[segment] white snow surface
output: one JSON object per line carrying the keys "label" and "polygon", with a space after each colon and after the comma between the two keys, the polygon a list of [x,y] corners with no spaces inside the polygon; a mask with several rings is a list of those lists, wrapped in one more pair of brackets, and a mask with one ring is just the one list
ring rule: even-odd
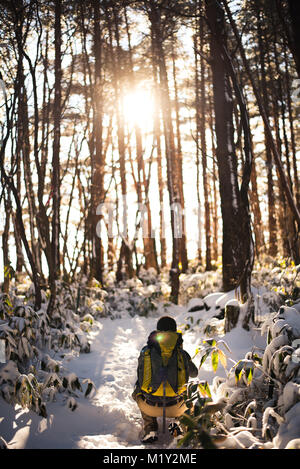
{"label": "white snow surface", "polygon": [[[140,441],[142,422],[139,409],[131,396],[136,379],[137,360],[141,349],[146,343],[149,333],[155,329],[159,314],[152,317],[124,316],[119,319],[102,318],[95,321],[89,336],[91,343],[91,352],[81,354],[70,352],[62,357],[58,353],[52,357],[71,373],[75,373],[80,380],[91,379],[95,385],[95,391],[85,399],[84,393],[78,392],[77,407],[72,411],[67,404],[67,397],[58,394],[57,401],[46,403],[48,418],[43,418],[32,411],[18,406],[13,407],[0,398],[0,434],[11,449],[125,449],[141,449],[146,447]],[[229,358],[235,361],[242,359],[248,351],[256,347],[265,347],[265,339],[257,330],[246,331],[239,326],[222,337],[230,348]],[[196,328],[183,332],[184,348],[193,358],[196,350],[206,336],[201,335],[200,330]],[[171,306],[167,313],[176,319],[178,327],[186,322],[186,318],[192,314],[195,319],[201,318],[205,319],[205,310],[188,313],[188,306]],[[163,434],[161,421],[159,418],[159,441],[150,447],[161,448],[175,447],[176,443],[168,433]],[[209,359],[202,367],[199,373],[199,378],[211,384],[216,375],[213,371]],[[225,370],[220,366],[216,372],[219,377],[225,376]],[[198,354],[194,359],[194,363],[199,366],[200,358]],[[233,365],[229,360],[228,369]],[[206,312],[210,318],[212,311]]]}

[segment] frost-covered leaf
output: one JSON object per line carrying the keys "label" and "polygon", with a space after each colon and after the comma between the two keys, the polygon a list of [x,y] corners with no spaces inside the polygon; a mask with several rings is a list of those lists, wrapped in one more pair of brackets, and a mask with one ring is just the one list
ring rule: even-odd
{"label": "frost-covered leaf", "polygon": [[220,349],[218,349],[218,353],[219,357],[221,363],[224,368],[225,370],[227,365],[227,360],[226,356],[222,350]]}
{"label": "frost-covered leaf", "polygon": [[240,380],[242,373],[244,365],[244,362],[241,360],[240,360],[235,367],[234,371],[235,375],[236,383]]}
{"label": "frost-covered leaf", "polygon": [[87,387],[84,396],[85,394],[85,398],[86,397],[91,394],[92,390],[95,389],[95,384],[89,379],[85,379],[84,381],[83,379],[83,384],[87,383]]}
{"label": "frost-covered leaf", "polygon": [[67,401],[67,406],[71,411],[75,411],[78,405],[74,397],[70,397]]}

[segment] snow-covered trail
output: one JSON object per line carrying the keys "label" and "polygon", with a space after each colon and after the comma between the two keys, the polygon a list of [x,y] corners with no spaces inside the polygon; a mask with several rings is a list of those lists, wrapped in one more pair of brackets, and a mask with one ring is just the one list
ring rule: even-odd
{"label": "snow-covered trail", "polygon": [[[140,350],[145,343],[149,333],[155,328],[157,319],[148,319],[136,317],[116,320],[105,319],[95,323],[91,335],[91,352],[87,354],[74,355],[73,353],[67,354],[61,361],[62,366],[67,370],[76,374],[81,380],[88,378],[94,382],[95,390],[93,396],[86,399],[82,393],[78,393],[77,407],[73,412],[68,408],[65,401],[60,399],[56,402],[47,403],[48,418],[41,418],[33,412],[18,406],[14,408],[2,400],[0,404],[0,434],[7,442],[10,449],[53,448],[84,448],[88,449],[123,448],[143,448],[140,442],[141,422],[139,409],[131,397],[136,377],[137,360]],[[55,360],[59,360],[59,356],[55,356]]]}
{"label": "snow-covered trail", "polygon": [[[78,355],[71,352],[63,357],[56,355],[54,360],[59,360],[65,369],[76,374],[81,381],[89,377],[95,384],[95,392],[86,399],[82,393],[78,393],[77,408],[73,411],[69,409],[63,396],[59,395],[56,402],[47,403],[48,418],[43,418],[19,406],[14,408],[0,399],[0,434],[7,442],[10,448],[65,448],[100,449],[143,448],[140,442],[142,423],[139,410],[131,396],[136,378],[137,360],[141,349],[145,344],[149,333],[156,328],[157,318],[148,318],[136,316],[112,320],[108,318],[96,321],[90,334],[91,342],[91,353]],[[231,348],[233,359],[240,359],[253,345],[253,335],[237,327],[225,338]],[[184,335],[184,348],[193,356],[202,339],[196,332],[189,332]],[[172,311],[178,325],[183,321],[187,311],[184,307],[174,307]],[[202,367],[198,376],[211,382],[214,374],[208,364]],[[162,435],[154,448],[163,448],[173,443],[169,433]],[[220,377],[224,371],[221,367],[217,373]],[[195,364],[199,365],[198,361],[196,356]]]}

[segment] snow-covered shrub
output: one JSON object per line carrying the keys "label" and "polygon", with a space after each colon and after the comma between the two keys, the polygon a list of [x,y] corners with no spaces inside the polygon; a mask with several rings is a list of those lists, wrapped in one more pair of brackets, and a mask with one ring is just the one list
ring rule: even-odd
{"label": "snow-covered shrub", "polygon": [[263,303],[268,306],[270,312],[278,310],[281,305],[293,306],[296,303],[300,301],[299,276],[300,270],[300,266],[296,266],[294,262],[288,259],[276,259],[266,258],[260,263],[256,263],[255,267],[252,273],[252,286],[260,297]]}
{"label": "snow-covered shrub", "polygon": [[47,417],[45,404],[42,398],[42,386],[38,381],[33,373],[23,374],[19,372],[17,365],[14,361],[10,360],[5,365],[0,368],[0,391],[3,398],[9,403],[13,404],[17,403],[24,407],[30,408],[43,417]]}
{"label": "snow-covered shrub", "polygon": [[181,424],[185,429],[185,433],[178,439],[178,447],[189,447],[210,449],[215,447],[209,433],[213,424],[210,418],[210,415],[207,411],[209,407],[208,403],[211,403],[211,392],[207,381],[198,381],[194,380],[188,384],[184,395],[184,399],[187,410],[180,419]]}
{"label": "snow-covered shrub", "polygon": [[1,294],[0,295],[0,320],[4,320],[8,317],[11,312],[12,308],[12,305],[11,300],[8,294],[4,293],[3,293]]}
{"label": "snow-covered shrub", "polygon": [[289,428],[298,427],[298,435],[299,437],[300,399],[300,358],[299,354],[300,336],[300,313],[295,307],[282,306],[277,313],[274,313],[268,321],[264,324],[263,331],[268,330],[268,344],[264,353],[263,366],[264,371],[269,377],[273,392],[273,404],[271,407],[276,410],[282,420],[277,422],[279,426],[277,435],[274,439],[275,446],[279,448],[285,447],[287,443],[286,436],[280,436],[286,433],[286,427],[288,422]]}
{"label": "snow-covered shrub", "polygon": [[221,291],[222,287],[222,276],[219,270],[214,271],[180,274],[180,302],[184,304],[189,303],[187,302],[193,298],[203,298],[212,292],[217,291]]}
{"label": "snow-covered shrub", "polygon": [[[283,306],[266,320],[262,327],[261,333],[267,337],[266,347],[262,356],[250,351],[228,371],[225,378],[215,377],[211,390],[217,402],[221,399],[226,399],[226,405],[222,413],[216,414],[208,429],[211,442],[218,445],[219,437],[225,438],[221,446],[238,448],[247,447],[255,448],[262,447],[286,448],[291,440],[299,438],[300,406],[300,334],[300,313],[295,307]],[[217,372],[219,361],[225,366],[226,362],[223,351],[220,355],[220,341],[211,339],[205,341],[200,349],[202,356],[200,367],[210,357],[213,370]],[[248,437],[240,439],[246,431]]]}
{"label": "snow-covered shrub", "polygon": [[[134,315],[147,316],[156,311],[160,305],[160,301],[164,299],[166,290],[168,287],[164,280],[152,269],[140,269],[140,276],[117,283],[114,275],[105,274],[105,289],[98,282],[92,281],[78,284],[73,293],[73,297],[77,297],[76,309],[80,317],[90,315],[94,318],[110,317],[112,319],[118,319],[125,315],[136,316]],[[86,327],[86,323],[83,327]]]}
{"label": "snow-covered shrub", "polygon": [[[26,294],[27,290],[23,290],[24,295],[20,298],[13,294],[0,296],[0,339],[4,341],[6,364],[0,364],[0,395],[8,402],[30,408],[42,416],[46,416],[46,402],[54,400],[59,392],[75,398],[74,389],[84,393],[83,387],[76,376],[70,380],[66,371],[62,369],[60,362],[54,359],[53,355],[59,352],[62,357],[66,349],[76,350],[87,353],[90,351],[90,343],[88,339],[88,333],[93,324],[93,318],[91,314],[80,317],[80,311],[76,311],[76,300],[77,286],[66,286],[59,282],[56,306],[50,318],[47,313],[47,304],[42,304],[40,311],[35,311],[31,305],[30,294]],[[85,392],[86,397],[91,391],[92,384],[88,381]]]}
{"label": "snow-covered shrub", "polygon": [[113,285],[106,289],[105,307],[107,312],[107,316],[113,319],[120,318],[124,315],[131,315],[132,317],[137,315],[146,317],[157,312],[160,305],[165,298],[165,292],[166,286],[162,278],[156,274],[154,278],[154,272],[150,269],[146,270],[142,270],[141,277],[130,279]]}

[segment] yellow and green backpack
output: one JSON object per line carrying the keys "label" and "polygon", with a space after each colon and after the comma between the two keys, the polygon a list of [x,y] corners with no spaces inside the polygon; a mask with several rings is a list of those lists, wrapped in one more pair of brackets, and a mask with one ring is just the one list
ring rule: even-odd
{"label": "yellow and green backpack", "polygon": [[142,349],[138,367],[138,380],[141,390],[145,393],[155,396],[164,396],[169,397],[176,396],[183,393],[185,389],[185,385],[188,381],[189,377],[188,368],[188,357],[186,353],[182,348],[182,341],[181,334],[173,331],[156,331],[150,335],[147,346]]}

